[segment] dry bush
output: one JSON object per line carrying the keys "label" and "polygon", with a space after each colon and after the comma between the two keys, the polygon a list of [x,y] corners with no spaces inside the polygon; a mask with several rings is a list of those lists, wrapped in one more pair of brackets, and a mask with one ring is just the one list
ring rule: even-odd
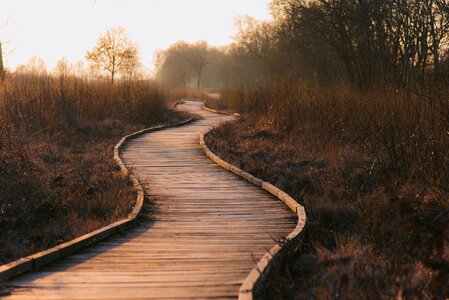
{"label": "dry bush", "polygon": [[91,80],[74,77],[60,77],[26,74],[15,74],[7,79],[0,87],[1,110],[3,114],[11,117],[11,121],[16,128],[31,130],[42,129],[49,127],[53,128],[81,120],[125,119],[131,122],[144,122],[164,117],[165,107],[166,91],[150,81],[120,81],[113,85],[100,80]]}
{"label": "dry bush", "polygon": [[55,245],[113,222],[127,215],[135,202],[135,195],[132,186],[122,174],[113,159],[113,147],[123,135],[150,126],[184,119],[186,115],[166,109],[166,100],[169,96],[166,90],[149,81],[120,81],[111,86],[108,82],[71,77],[56,77],[28,74],[16,74],[9,77],[0,86],[0,111],[2,116],[0,123],[0,263],[4,263]]}
{"label": "dry bush", "polygon": [[[135,201],[135,194],[127,179],[120,172],[112,158],[111,148],[118,137],[118,129],[110,133],[110,135],[91,139],[73,129],[67,129],[62,133],[30,137],[16,136],[9,140],[3,136],[0,157],[1,164],[0,175],[1,236],[0,261],[6,262],[50,247],[96,229],[126,216]],[[92,129],[93,135],[96,129]]]}
{"label": "dry bush", "polygon": [[312,131],[319,144],[314,146],[327,149],[330,144],[338,144],[342,147],[354,147],[372,157],[376,168],[381,168],[395,178],[415,179],[421,183],[437,185],[446,189],[449,172],[448,158],[449,154],[449,96],[445,87],[437,87],[432,89],[415,91],[402,90],[393,92],[383,91],[360,91],[344,85],[319,88],[307,83],[293,83],[284,81],[274,85],[255,89],[227,90],[223,92],[223,105],[245,112],[256,110],[262,111],[264,120],[274,128],[293,137],[300,135],[309,136]]}
{"label": "dry bush", "polygon": [[226,88],[221,91],[222,96],[219,102],[221,107],[236,110],[240,112],[247,112],[264,109],[272,97],[273,96],[272,91],[270,86],[263,85],[252,89],[243,87],[235,88]]}
{"label": "dry bush", "polygon": [[167,88],[167,93],[170,100],[171,101],[176,101],[180,99],[199,100],[199,99],[203,100],[208,98],[207,93],[206,93],[202,90],[187,88]]}
{"label": "dry bush", "polygon": [[[240,97],[250,97],[240,110],[254,109],[260,113],[245,116],[237,123],[229,123],[214,129],[205,139],[213,151],[249,172],[281,188],[305,205],[308,216],[308,223],[299,240],[289,243],[257,286],[257,296],[263,299],[331,299],[335,298],[356,299],[387,299],[401,297],[408,299],[437,298],[448,297],[449,253],[448,227],[449,219],[449,140],[447,116],[449,105],[444,89],[418,92],[399,91],[391,93],[378,91],[364,92],[344,86],[317,89],[309,84],[284,83],[263,88],[259,91],[235,92],[231,104]],[[252,99],[263,92],[268,96],[258,98],[263,102],[254,104]]]}

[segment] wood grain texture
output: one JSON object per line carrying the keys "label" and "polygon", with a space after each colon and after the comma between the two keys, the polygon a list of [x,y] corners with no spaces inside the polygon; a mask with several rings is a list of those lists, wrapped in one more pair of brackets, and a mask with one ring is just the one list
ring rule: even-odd
{"label": "wood grain texture", "polygon": [[220,115],[200,109],[203,103],[186,101],[177,108],[200,114],[204,119],[182,127],[167,129],[143,135],[139,138],[129,142],[124,148],[122,156],[133,174],[138,177],[146,192],[154,203],[156,210],[154,222],[146,223],[122,236],[117,236],[46,266],[39,271],[19,276],[5,285],[13,290],[7,299],[202,299],[209,298],[222,299],[237,298],[241,284],[255,265],[277,240],[286,236],[296,227],[296,216],[280,201],[265,191],[216,165],[205,156],[198,142],[200,135],[219,123],[232,120],[234,116]]}

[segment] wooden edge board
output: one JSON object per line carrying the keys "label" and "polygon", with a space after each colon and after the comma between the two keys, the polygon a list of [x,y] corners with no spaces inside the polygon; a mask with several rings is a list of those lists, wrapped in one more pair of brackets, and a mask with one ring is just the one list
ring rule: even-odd
{"label": "wooden edge board", "polygon": [[[213,113],[224,115],[230,115],[234,116],[238,118],[240,117],[240,114],[238,113],[234,113],[216,110],[208,107],[206,105],[206,100],[196,99],[188,99],[187,101],[203,102],[202,103],[202,109]],[[185,100],[180,100],[176,102],[175,102],[173,106],[174,107],[178,106],[177,105],[185,103]]]}
{"label": "wooden edge board", "polygon": [[221,111],[220,111],[206,107],[206,103],[205,101],[201,101],[203,102],[202,109],[203,109],[210,112],[224,115],[232,115],[236,117],[240,117],[240,114],[238,113],[232,113]]}
{"label": "wooden edge board", "polygon": [[122,173],[130,178],[137,193],[136,202],[131,212],[126,218],[64,243],[51,248],[0,266],[0,283],[20,274],[37,270],[41,267],[80,250],[105,239],[117,233],[120,233],[134,226],[135,220],[138,216],[142,208],[144,201],[144,190],[137,178],[133,176],[125,165],[120,156],[120,152],[125,144],[130,140],[147,133],[156,131],[167,128],[181,126],[191,122],[196,118],[191,118],[177,123],[153,127],[141,130],[128,135],[121,139],[114,148],[114,158],[120,168]]}
{"label": "wooden edge board", "polygon": [[182,104],[186,102],[183,100],[179,100],[177,101],[173,104],[173,108],[176,108],[176,106]]}
{"label": "wooden edge board", "polygon": [[[290,196],[286,193],[273,185],[260,179],[221,159],[209,149],[204,140],[204,134],[200,134],[200,144],[207,157],[215,163],[225,169],[230,171],[265,190],[286,204],[292,212],[296,213],[298,221],[295,228],[286,238],[287,241],[292,239],[298,236],[304,228],[306,221],[306,216],[305,209]],[[281,245],[277,244],[259,260],[256,265],[245,279],[239,289],[239,300],[253,300],[253,288],[272,259],[281,249]],[[202,108],[208,111],[230,115],[239,116],[239,114],[233,114],[220,112],[207,108],[203,102]]]}

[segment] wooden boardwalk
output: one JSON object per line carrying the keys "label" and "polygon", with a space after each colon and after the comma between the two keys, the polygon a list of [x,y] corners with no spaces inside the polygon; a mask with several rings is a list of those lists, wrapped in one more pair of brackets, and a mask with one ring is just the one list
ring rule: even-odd
{"label": "wooden boardwalk", "polygon": [[155,221],[132,230],[125,235],[115,237],[53,263],[37,272],[21,275],[6,284],[13,289],[7,299],[175,299],[236,298],[240,285],[259,259],[275,244],[274,240],[284,237],[295,228],[296,218],[284,204],[264,191],[212,163],[204,154],[199,144],[199,135],[209,130],[213,126],[232,118],[201,110],[200,102],[187,102],[177,107],[202,115],[204,119],[182,127],[168,129],[147,134],[129,143],[122,155],[125,161],[140,179],[156,206]]}

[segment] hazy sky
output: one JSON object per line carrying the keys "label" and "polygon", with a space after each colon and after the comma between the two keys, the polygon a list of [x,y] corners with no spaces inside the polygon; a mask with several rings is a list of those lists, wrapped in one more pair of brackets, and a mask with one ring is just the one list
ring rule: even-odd
{"label": "hazy sky", "polygon": [[53,68],[58,58],[67,57],[72,63],[84,59],[85,52],[93,48],[99,35],[112,26],[123,26],[129,37],[139,45],[142,62],[148,69],[152,68],[153,57],[155,50],[162,49],[179,40],[194,42],[198,40],[205,40],[210,44],[215,46],[228,44],[234,34],[234,17],[241,15],[249,15],[259,19],[269,19],[269,13],[267,8],[268,0],[0,0],[0,25],[9,19],[7,25],[0,30],[0,40],[7,43],[3,45],[6,55],[4,64],[13,69],[19,64],[25,63],[33,56],[43,57],[49,68]]}

